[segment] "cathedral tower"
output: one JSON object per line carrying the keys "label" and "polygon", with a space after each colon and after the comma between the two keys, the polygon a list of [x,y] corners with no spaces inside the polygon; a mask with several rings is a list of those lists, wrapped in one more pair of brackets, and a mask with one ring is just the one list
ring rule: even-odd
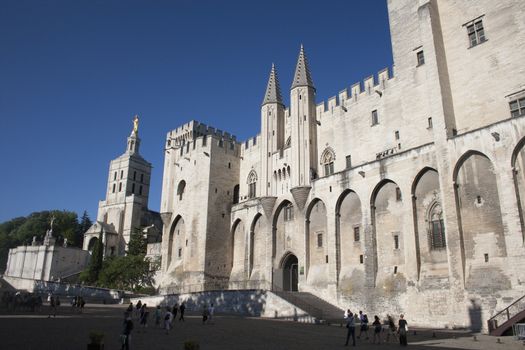
{"label": "cathedral tower", "polygon": [[127,140],[126,151],[120,156],[110,162],[106,195],[106,199],[99,202],[97,221],[85,234],[84,249],[90,249],[91,239],[98,236],[102,230],[106,255],[124,254],[132,232],[136,228],[147,226],[144,220],[146,216],[148,203],[150,179],[152,165],[139,155],[140,141],[138,134],[138,116],[134,116],[132,132]]}

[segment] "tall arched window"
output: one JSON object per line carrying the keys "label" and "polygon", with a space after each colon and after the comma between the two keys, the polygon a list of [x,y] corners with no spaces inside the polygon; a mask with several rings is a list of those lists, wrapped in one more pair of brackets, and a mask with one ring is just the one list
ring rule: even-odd
{"label": "tall arched window", "polygon": [[332,148],[328,147],[323,152],[321,156],[321,165],[323,165],[324,171],[324,176],[328,176],[333,174],[334,173],[334,169],[335,153]]}
{"label": "tall arched window", "polygon": [[443,218],[443,213],[441,205],[439,202],[434,202],[430,207],[428,214],[429,228],[429,245],[431,250],[444,249],[446,246],[445,232],[445,228]]}
{"label": "tall arched window", "polygon": [[247,181],[249,189],[248,197],[251,198],[257,197],[256,196],[256,189],[257,175],[255,171],[253,170],[249,173]]}

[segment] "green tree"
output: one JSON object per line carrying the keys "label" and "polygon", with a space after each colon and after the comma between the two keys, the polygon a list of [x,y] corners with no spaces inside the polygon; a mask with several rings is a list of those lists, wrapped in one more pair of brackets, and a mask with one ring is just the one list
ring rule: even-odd
{"label": "green tree", "polygon": [[77,214],[73,212],[67,211],[51,210],[53,211],[44,211],[32,213],[26,217],[20,217],[9,220],[0,224],[0,271],[4,270],[7,262],[8,250],[17,246],[25,244],[31,244],[34,235],[41,242],[47,231],[50,227],[51,216],[55,217],[53,233],[59,243],[63,242],[63,238],[67,238],[71,245],[75,243],[74,233],[78,228]]}
{"label": "green tree", "polygon": [[132,290],[136,290],[154,286],[154,271],[151,270],[150,265],[150,260],[142,255],[128,255],[126,256],[118,256],[107,259],[104,263],[104,268],[101,270],[99,278],[99,285],[109,288]]}
{"label": "green tree", "polygon": [[92,222],[89,217],[87,211],[84,211],[77,229],[76,232],[75,246],[81,248],[82,248],[83,243],[84,233],[92,226]]}
{"label": "green tree", "polygon": [[80,276],[80,280],[86,283],[93,284],[97,284],[99,277],[100,272],[104,266],[103,264],[104,248],[102,240],[102,232],[100,232],[97,240],[93,248],[90,261],[87,270],[83,271]]}
{"label": "green tree", "polygon": [[143,235],[142,228],[134,228],[130,236],[130,240],[128,244],[128,249],[127,254],[135,256],[142,255],[146,255],[147,251],[147,240]]}

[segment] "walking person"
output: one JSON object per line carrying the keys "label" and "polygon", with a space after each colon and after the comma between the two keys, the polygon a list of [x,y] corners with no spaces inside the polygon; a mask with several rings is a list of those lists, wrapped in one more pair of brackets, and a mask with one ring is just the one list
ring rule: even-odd
{"label": "walking person", "polygon": [[208,309],[208,323],[211,324],[212,324],[212,322],[214,311],[214,305],[212,302],[210,306]]}
{"label": "walking person", "polygon": [[160,305],[157,305],[155,312],[155,325],[157,328],[161,327],[161,310]]}
{"label": "walking person", "polygon": [[169,305],[166,309],[166,312],[164,318],[164,326],[166,334],[166,335],[169,334],[170,329],[171,329],[173,317],[173,315],[171,311]]}
{"label": "walking person", "polygon": [[59,296],[57,295],[55,299],[55,316],[59,311],[59,307],[61,303],[60,300]]}
{"label": "walking person", "polygon": [[362,314],[364,313],[361,311],[359,311],[360,327],[360,332],[358,338],[358,339],[361,338],[362,333],[364,332],[366,336],[366,340],[370,339],[369,338],[368,329],[368,318],[366,314]]}
{"label": "walking person", "polygon": [[348,346],[348,342],[351,336],[352,338],[352,345],[356,347],[355,327],[355,322],[353,313],[352,313],[349,308],[345,314],[346,321],[347,335],[346,339],[345,346]]}
{"label": "walking person", "polygon": [[203,325],[206,324],[206,323],[208,319],[208,308],[206,304],[204,304],[204,306],[202,310],[202,323]]}
{"label": "walking person", "polygon": [[148,304],[144,303],[141,309],[141,316],[140,323],[142,327],[143,328],[147,328],[147,322],[149,315],[149,310],[147,309],[147,305]]}
{"label": "walking person", "polygon": [[131,336],[131,332],[133,328],[132,314],[128,312],[125,312],[125,319],[123,323],[123,331],[121,335],[121,341],[122,343],[121,350],[129,350],[130,346]]}
{"label": "walking person", "polygon": [[380,344],[381,342],[381,337],[382,325],[380,320],[378,316],[376,314],[374,317],[374,322],[371,324],[374,326],[373,329],[373,343],[375,344],[377,339],[377,343]]}
{"label": "walking person", "polygon": [[138,318],[140,317],[140,312],[142,307],[142,303],[141,300],[139,300],[136,305],[135,317]]}
{"label": "walking person", "polygon": [[399,335],[400,346],[401,345],[406,347],[408,343],[407,340],[408,324],[406,320],[404,319],[404,315],[402,314],[401,313],[400,318],[398,323],[399,331],[398,329]]}
{"label": "walking person", "polygon": [[86,304],[84,299],[82,298],[84,297],[80,297],[80,313],[84,313],[83,312],[85,305]]}
{"label": "walking person", "polygon": [[394,320],[392,316],[387,314],[388,330],[386,341],[388,343],[391,336],[395,342],[396,335],[396,328]]}
{"label": "walking person", "polygon": [[54,296],[51,296],[50,299],[50,308],[48,318],[52,317],[51,316],[52,313],[54,318],[55,316],[56,318],[56,304]]}
{"label": "walking person", "polygon": [[179,308],[180,314],[179,323],[180,321],[184,322],[185,321],[184,319],[185,307],[186,309],[185,304],[186,303],[182,302]]}
{"label": "walking person", "polygon": [[175,303],[172,309],[173,319],[176,319],[177,318],[178,308],[178,303]]}

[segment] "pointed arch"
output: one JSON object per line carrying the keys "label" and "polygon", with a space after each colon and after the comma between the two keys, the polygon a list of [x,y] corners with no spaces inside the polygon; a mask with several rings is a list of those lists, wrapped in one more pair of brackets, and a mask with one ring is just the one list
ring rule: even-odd
{"label": "pointed arch", "polygon": [[180,231],[180,226],[183,226],[184,222],[184,221],[181,215],[177,215],[173,221],[172,222],[169,233],[168,244],[168,249],[167,264],[166,266],[168,269],[172,261],[173,253],[173,248],[175,243],[174,241],[174,237],[177,227]]}
{"label": "pointed arch", "polygon": [[[402,194],[398,185],[392,179],[384,179],[375,186],[372,192],[370,199],[372,235],[372,266],[375,285],[378,280],[383,280],[391,275],[392,271],[398,271],[399,266],[401,271],[404,264],[404,254],[402,254],[403,244],[403,233],[402,220],[398,214],[402,209]],[[381,270],[379,267],[378,252],[381,252]]]}
{"label": "pointed arch", "polygon": [[327,253],[327,212],[325,203],[321,199],[316,197],[309,204],[305,213],[305,247],[306,255],[305,268],[306,278],[312,283],[325,283],[328,276],[326,269],[329,257]]}
{"label": "pointed arch", "polygon": [[247,177],[247,184],[249,184],[257,182],[258,179],[256,171],[252,169],[249,173]]}
{"label": "pointed arch", "polygon": [[247,179],[248,189],[249,189],[248,194],[248,198],[253,198],[257,196],[256,191],[256,185],[258,180],[257,173],[252,169],[248,175]]}
{"label": "pointed arch", "polygon": [[335,153],[333,149],[331,147],[327,147],[322,153],[320,159],[320,164],[323,166],[324,170],[324,176],[328,176],[333,174],[334,172]]}
{"label": "pointed arch", "polygon": [[350,271],[351,266],[359,263],[358,257],[364,253],[364,240],[362,237],[362,210],[361,201],[356,192],[351,189],[345,189],[338,198],[336,202],[335,215],[336,229],[335,233],[336,243],[336,271],[337,281],[339,282],[342,269],[347,266]]}
{"label": "pointed arch", "polygon": [[[274,258],[278,255],[285,249],[286,243],[286,228],[285,221],[293,220],[293,213],[295,209],[292,203],[289,200],[285,199],[275,208],[272,218],[272,257]],[[288,211],[291,211],[291,218],[289,215]],[[281,213],[284,215],[281,218]]]}
{"label": "pointed arch", "polygon": [[519,214],[520,224],[522,236],[522,241],[525,242],[525,213],[524,211],[525,207],[522,203],[522,199],[525,198],[525,136],[517,144],[512,153],[511,160],[511,164],[513,176],[514,188],[516,196],[517,209]]}
{"label": "pointed arch", "polygon": [[[442,214],[442,205],[439,175],[436,169],[428,166],[420,170],[414,179],[411,189],[413,220],[415,240],[416,258],[416,264],[418,275],[418,279],[426,277],[421,275],[422,271],[434,271],[431,276],[436,276],[446,270],[438,267],[448,262],[448,256],[445,249],[446,244],[445,233],[445,221]],[[448,278],[444,274],[442,278]],[[425,266],[424,270],[421,266]]]}
{"label": "pointed arch", "polygon": [[459,170],[466,160],[471,157],[476,155],[479,156],[486,158],[492,164],[494,164],[493,160],[487,155],[477,150],[469,150],[463,154],[457,161],[454,167],[453,176],[453,181],[455,182],[457,178]]}
{"label": "pointed arch", "polygon": [[475,261],[483,260],[486,253],[484,246],[493,246],[490,253],[491,257],[505,257],[507,254],[497,180],[493,163],[489,157],[483,153],[475,150],[470,150],[460,157],[454,169],[453,175],[456,210],[460,240],[463,274],[466,289],[477,288],[493,288],[497,290],[505,286],[492,283],[481,286],[476,278],[469,278],[479,272]]}
{"label": "pointed arch", "polygon": [[256,261],[255,256],[255,237],[256,239],[255,234],[256,226],[263,215],[261,213],[257,213],[254,217],[251,223],[250,227],[249,248],[249,266],[248,273],[249,271],[249,276],[251,276]]}
{"label": "pointed arch", "polygon": [[280,289],[286,291],[298,291],[298,258],[294,253],[288,250],[283,253],[281,258],[277,267],[281,274],[280,273],[281,281],[275,281],[274,285],[276,290]]}
{"label": "pointed arch", "polygon": [[231,263],[232,267],[233,267],[235,260],[235,254],[236,238],[237,240],[239,239],[237,229],[238,228],[240,223],[242,222],[240,218],[237,218],[234,222],[231,229],[230,234],[231,232]]}

